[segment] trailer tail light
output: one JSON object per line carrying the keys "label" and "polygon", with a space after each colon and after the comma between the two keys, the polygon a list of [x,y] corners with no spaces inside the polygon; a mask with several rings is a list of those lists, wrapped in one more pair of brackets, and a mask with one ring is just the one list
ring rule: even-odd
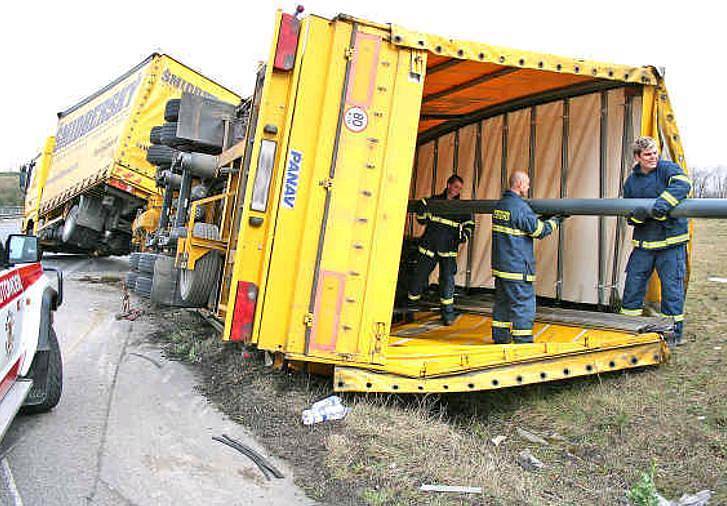
{"label": "trailer tail light", "polygon": [[293,69],[294,65],[298,42],[300,27],[300,22],[296,15],[286,14],[282,14],[280,27],[273,66],[275,70],[289,71]]}
{"label": "trailer tail light", "polygon": [[249,341],[251,337],[258,292],[257,286],[249,282],[242,281],[238,282],[230,336],[230,341]]}

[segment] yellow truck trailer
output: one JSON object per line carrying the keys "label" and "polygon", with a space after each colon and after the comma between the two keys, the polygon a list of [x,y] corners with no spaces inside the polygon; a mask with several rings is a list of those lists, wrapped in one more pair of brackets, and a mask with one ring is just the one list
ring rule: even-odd
{"label": "yellow truck trailer", "polygon": [[[278,13],[269,59],[259,73],[245,140],[220,154],[218,173],[230,175],[224,192],[193,202],[186,236],[179,239],[177,265],[190,271],[207,255],[221,255],[220,280],[214,312],[224,323],[223,339],[246,342],[276,355],[281,361],[313,363],[331,370],[337,391],[408,392],[474,391],[529,384],[658,364],[670,356],[664,337],[671,323],[659,318],[619,316],[607,310],[617,307],[632,241],[617,217],[577,216],[568,220],[557,235],[539,244],[536,288],[543,307],[538,313],[533,344],[492,344],[491,336],[490,215],[478,215],[474,239],[459,252],[459,285],[458,308],[465,314],[451,327],[441,326],[432,312],[409,324],[394,316],[403,245],[420,232],[407,213],[408,200],[440,192],[451,173],[465,179],[464,199],[498,199],[513,169],[529,171],[534,198],[616,198],[632,162],[628,145],[635,135],[649,135],[661,141],[663,153],[686,169],[684,154],[662,74],[654,67],[624,66],[456,40],[341,15],[333,19]],[[219,233],[213,238],[194,233],[198,221],[215,221]],[[648,299],[659,304],[653,286]]]}
{"label": "yellow truck trailer", "polygon": [[127,254],[131,244],[131,224],[138,212],[148,204],[158,205],[159,193],[155,180],[156,168],[148,160],[151,127],[161,121],[168,100],[179,96],[184,92],[235,103],[240,100],[236,94],[164,54],[152,54],[128,72],[74,106],[58,114],[58,124],[55,136],[48,138],[40,155],[34,162],[25,166],[22,177],[26,196],[23,231],[39,235],[45,250],[105,254]]}

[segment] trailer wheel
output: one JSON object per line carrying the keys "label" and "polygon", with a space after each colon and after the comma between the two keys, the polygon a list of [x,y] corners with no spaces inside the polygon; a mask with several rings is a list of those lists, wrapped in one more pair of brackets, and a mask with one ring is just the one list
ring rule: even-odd
{"label": "trailer wheel", "polygon": [[147,298],[149,298],[151,294],[152,286],[152,278],[142,274],[136,276],[136,281],[134,290],[137,295]]}
{"label": "trailer wheel", "polygon": [[149,147],[146,158],[149,163],[160,166],[167,167],[172,164],[177,153],[177,150],[165,145],[153,145]]}
{"label": "trailer wheel", "polygon": [[164,119],[168,122],[177,122],[178,118],[181,101],[180,99],[171,99],[167,101],[165,106]]}
{"label": "trailer wheel", "polygon": [[[215,251],[209,251],[196,262],[194,270],[180,269],[180,294],[185,303],[198,307],[206,306],[211,293],[215,287],[222,264],[222,257]],[[193,235],[200,238],[218,240],[219,232],[217,225],[206,223],[194,223]]]}
{"label": "trailer wheel", "polygon": [[185,143],[185,141],[177,137],[177,122],[169,122],[162,125],[161,130],[161,140],[164,145],[171,147],[175,147]]}
{"label": "trailer wheel", "polygon": [[125,278],[125,285],[128,290],[132,290],[135,289],[137,277],[139,276],[139,273],[131,271],[130,271],[126,273]]}
{"label": "trailer wheel", "polygon": [[137,266],[137,270],[141,273],[154,274],[154,265],[157,259],[158,255],[153,253],[141,253],[138,262]]}
{"label": "trailer wheel", "polygon": [[155,145],[159,145],[162,144],[161,139],[161,133],[162,129],[161,126],[155,126],[151,128],[149,138],[151,143]]}
{"label": "trailer wheel", "polygon": [[48,342],[49,346],[47,367],[45,378],[34,378],[34,368],[32,365],[28,377],[33,379],[33,385],[27,399],[33,400],[33,404],[21,407],[21,412],[29,414],[41,413],[49,411],[57,405],[60,399],[62,391],[62,357],[56,334],[52,326],[49,331]]}
{"label": "trailer wheel", "polygon": [[134,252],[130,254],[129,260],[129,264],[130,270],[137,270],[140,257],[141,257],[142,253],[138,252]]}

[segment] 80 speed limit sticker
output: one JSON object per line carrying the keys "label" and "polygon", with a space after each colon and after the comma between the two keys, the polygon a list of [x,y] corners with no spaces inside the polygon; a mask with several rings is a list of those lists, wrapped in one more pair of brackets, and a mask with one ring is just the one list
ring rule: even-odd
{"label": "80 speed limit sticker", "polygon": [[359,107],[355,106],[349,108],[344,115],[344,122],[346,127],[353,132],[357,133],[365,130],[368,124],[368,116],[365,110]]}

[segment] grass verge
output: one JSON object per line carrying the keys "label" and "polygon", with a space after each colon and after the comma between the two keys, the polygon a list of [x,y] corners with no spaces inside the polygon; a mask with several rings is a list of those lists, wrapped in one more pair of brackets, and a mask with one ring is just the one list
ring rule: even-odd
{"label": "grass verge", "polygon": [[[727,376],[721,374],[727,347],[727,284],[708,280],[710,276],[727,277],[722,251],[727,244],[727,230],[717,221],[701,221],[697,225],[687,309],[686,346],[677,349],[669,363],[659,368],[490,392],[425,396],[347,395],[343,401],[354,410],[342,421],[304,428],[299,419],[302,409],[331,392],[330,380],[265,368],[261,356],[238,345],[222,344],[196,315],[180,311],[153,315],[161,329],[156,338],[164,340],[168,355],[199,365],[201,391],[233,419],[251,429],[271,452],[290,461],[298,483],[315,499],[331,504],[624,504],[639,491],[646,472],[661,495],[672,499],[704,489],[714,490],[713,504],[727,504]],[[422,483],[483,487],[483,495],[428,493],[417,490]],[[521,451],[528,450],[546,465],[541,471],[526,471],[516,462]],[[528,441],[517,429],[523,429],[542,437],[548,444]],[[492,441],[500,435],[506,438],[496,446]]]}

